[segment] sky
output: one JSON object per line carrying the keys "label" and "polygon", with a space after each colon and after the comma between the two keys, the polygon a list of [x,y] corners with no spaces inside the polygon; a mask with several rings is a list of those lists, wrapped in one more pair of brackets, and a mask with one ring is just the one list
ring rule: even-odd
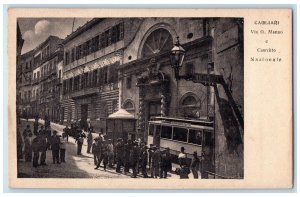
{"label": "sky", "polygon": [[[51,35],[57,36],[61,38],[64,38],[72,32],[72,27],[74,18],[19,18],[18,20],[23,39],[24,39],[24,43],[21,54],[22,53],[23,54],[33,49],[44,41]],[[83,25],[88,21],[92,19],[93,18],[75,18],[73,31],[74,31],[79,27]]]}

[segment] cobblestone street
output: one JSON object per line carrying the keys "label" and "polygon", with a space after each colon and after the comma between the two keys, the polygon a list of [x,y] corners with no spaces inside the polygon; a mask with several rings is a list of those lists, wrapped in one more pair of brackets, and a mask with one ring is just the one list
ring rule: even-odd
{"label": "cobblestone street", "polygon": [[[23,160],[18,161],[18,177],[31,178],[105,178],[130,178],[131,173],[128,174],[116,173],[114,168],[109,168],[105,171],[101,167],[97,170],[94,169],[93,155],[86,153],[87,148],[86,139],[82,149],[82,155],[78,156],[77,153],[77,149],[74,138],[70,137],[66,147],[66,163],[56,164],[52,164],[52,154],[51,150],[47,150],[47,155],[46,162],[47,166],[40,166],[36,168],[32,167],[32,162],[26,162]],[[29,119],[29,121],[22,120],[20,125],[17,125],[22,133],[28,123],[33,131],[33,119]],[[56,130],[60,135],[64,127],[57,124],[51,123],[52,130]],[[168,178],[173,178],[177,179],[180,177],[177,175],[168,173]],[[40,120],[39,123],[43,125],[44,120]],[[98,134],[93,134],[95,138]],[[141,174],[137,178],[142,178]],[[192,176],[190,173],[190,179]]]}

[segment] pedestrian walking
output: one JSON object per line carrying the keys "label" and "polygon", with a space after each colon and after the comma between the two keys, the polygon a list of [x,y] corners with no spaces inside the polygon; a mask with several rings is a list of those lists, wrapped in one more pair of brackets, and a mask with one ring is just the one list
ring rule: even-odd
{"label": "pedestrian walking", "polygon": [[107,150],[108,148],[108,165],[111,169],[113,167],[114,159],[114,147],[111,139],[108,139]]}
{"label": "pedestrian walking", "polygon": [[25,135],[24,144],[25,144],[24,148],[25,158],[25,162],[31,162],[32,160],[32,135],[30,132],[29,135],[28,133],[26,137]]}
{"label": "pedestrian walking", "polygon": [[159,175],[159,170],[161,159],[161,153],[159,149],[155,146],[153,146],[153,151],[154,151],[152,156],[151,173],[151,178],[157,178]]}
{"label": "pedestrian walking", "polygon": [[17,129],[17,158],[18,160],[23,159],[23,143],[24,145],[21,133],[18,127]]}
{"label": "pedestrian walking", "polygon": [[199,160],[196,150],[193,154],[193,160],[192,158],[191,168],[194,178],[194,179],[198,179],[198,172],[200,164],[200,158]]}
{"label": "pedestrian walking", "polygon": [[64,133],[63,132],[62,137],[60,140],[60,162],[66,163],[64,162],[66,162],[65,160],[66,146],[67,140],[66,133]]}
{"label": "pedestrian walking", "polygon": [[84,142],[84,138],[86,137],[84,133],[80,130],[78,130],[78,133],[76,138],[75,143],[77,143],[77,155],[82,155],[81,150],[82,152],[82,146]]}
{"label": "pedestrian walking", "polygon": [[124,148],[123,146],[123,142],[122,138],[118,138],[117,141],[115,148],[116,158],[116,172],[121,173],[121,169],[123,157],[123,152]]}
{"label": "pedestrian walking", "polygon": [[142,173],[144,178],[148,178],[147,170],[148,156],[147,146],[143,145],[145,146],[142,148],[140,159],[140,164]]}
{"label": "pedestrian walking", "polygon": [[91,131],[90,129],[87,137],[87,153],[90,153],[91,147],[92,149],[93,140],[93,136]]}
{"label": "pedestrian walking", "polygon": [[70,127],[69,129],[68,124],[63,130],[63,131],[65,134],[66,138],[66,142],[68,142],[68,138],[70,134]]}
{"label": "pedestrian walking", "polygon": [[94,140],[94,143],[92,145],[92,153],[94,157],[94,165],[97,165],[97,157],[99,153],[98,152],[97,144],[99,139],[97,136]]}
{"label": "pedestrian walking", "polygon": [[60,138],[57,134],[57,131],[53,131],[53,134],[51,138],[51,148],[52,152],[53,164],[58,163],[56,164],[60,164],[59,154],[60,150]]}
{"label": "pedestrian walking", "polygon": [[103,144],[102,138],[98,137],[96,148],[95,150],[97,155],[97,163],[95,168],[93,169],[97,169],[99,168],[103,158],[102,153],[103,152],[102,149],[102,142]]}

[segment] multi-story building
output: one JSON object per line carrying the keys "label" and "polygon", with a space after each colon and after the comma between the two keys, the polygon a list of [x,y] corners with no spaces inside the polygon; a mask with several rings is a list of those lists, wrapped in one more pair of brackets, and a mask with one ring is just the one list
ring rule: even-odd
{"label": "multi-story building", "polygon": [[124,24],[126,20],[122,19],[109,18],[101,19],[95,18],[90,21],[65,38],[64,43],[63,90],[63,101],[64,123],[69,124],[73,121],[79,121],[82,127],[86,126],[88,119],[97,132],[105,130],[105,121],[108,115],[112,113],[118,109],[119,101],[118,74],[117,69],[118,65],[122,64],[123,58],[123,49],[128,38],[125,32],[130,30],[125,28]]}
{"label": "multi-story building", "polygon": [[[212,149],[208,151],[213,165],[212,171],[216,177],[243,178],[243,101],[243,22],[239,19],[205,18],[142,18],[131,20],[133,25],[130,26],[132,39],[124,48],[123,64],[119,66],[120,94],[120,105],[138,119],[138,128],[136,136],[147,141],[148,121],[153,117],[157,116],[174,117],[184,119],[205,119],[214,121],[214,129]],[[221,75],[226,84],[209,85],[190,80],[176,80],[171,66],[170,57],[171,50],[176,42],[178,36],[185,53],[184,62],[179,74],[191,79],[198,74],[207,75]],[[188,143],[187,139],[182,137],[181,141]]]}
{"label": "multi-story building", "polygon": [[18,93],[17,97],[19,97],[18,106],[21,112],[21,117],[27,118],[31,118],[33,114],[31,106],[30,107],[32,94],[31,89],[31,82],[32,74],[34,51],[32,50],[22,55],[21,55],[19,63],[19,72],[20,70],[18,77],[19,82],[17,87]]}
{"label": "multi-story building", "polygon": [[[17,23],[17,43],[16,50],[17,48],[16,59],[16,103],[18,107],[20,106],[21,98],[19,97],[20,93],[21,82],[22,74],[22,67],[20,63],[21,57],[21,52],[23,47],[24,41],[23,37],[22,39],[22,34],[19,25],[18,21]],[[19,117],[21,114],[21,108],[17,108],[17,116]]]}
{"label": "multi-story building", "polygon": [[32,92],[31,107],[34,115],[38,115],[42,118],[48,116],[52,122],[59,122],[61,118],[60,97],[61,86],[60,80],[62,75],[61,66],[63,59],[62,39],[55,36],[49,36],[44,42],[34,49],[34,67],[32,71],[32,81],[31,86]]}

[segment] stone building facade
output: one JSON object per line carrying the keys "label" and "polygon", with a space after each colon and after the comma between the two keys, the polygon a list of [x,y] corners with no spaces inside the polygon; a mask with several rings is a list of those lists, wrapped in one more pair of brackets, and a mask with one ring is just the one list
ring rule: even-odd
{"label": "stone building facade", "polygon": [[[125,49],[123,63],[119,68],[120,92],[120,106],[136,116],[138,120],[137,136],[147,141],[148,122],[152,117],[159,116],[173,117],[187,119],[205,119],[214,121],[215,127],[212,145],[212,149],[208,151],[213,165],[209,175],[219,178],[243,178],[243,104],[244,100],[243,87],[243,21],[239,19],[205,18],[135,18],[136,29],[132,28],[133,39]],[[224,79],[224,83],[214,83],[210,85],[203,83],[196,83],[191,80],[176,80],[170,61],[170,52],[176,41],[176,37],[179,37],[180,42],[185,51],[185,58],[179,75],[192,78],[197,74],[204,74],[219,75]]]}
{"label": "stone building facade", "polygon": [[[60,122],[61,117],[60,114],[60,101],[61,89],[59,81],[59,72],[58,68],[61,63],[62,65],[63,55],[63,50],[61,45],[62,39],[55,36],[49,36],[46,40],[34,49],[33,62],[33,67],[31,73],[31,102],[30,106],[32,111],[32,117],[37,116],[43,119],[47,116],[51,121],[56,122]],[[62,71],[60,71],[61,75],[62,77]]]}

